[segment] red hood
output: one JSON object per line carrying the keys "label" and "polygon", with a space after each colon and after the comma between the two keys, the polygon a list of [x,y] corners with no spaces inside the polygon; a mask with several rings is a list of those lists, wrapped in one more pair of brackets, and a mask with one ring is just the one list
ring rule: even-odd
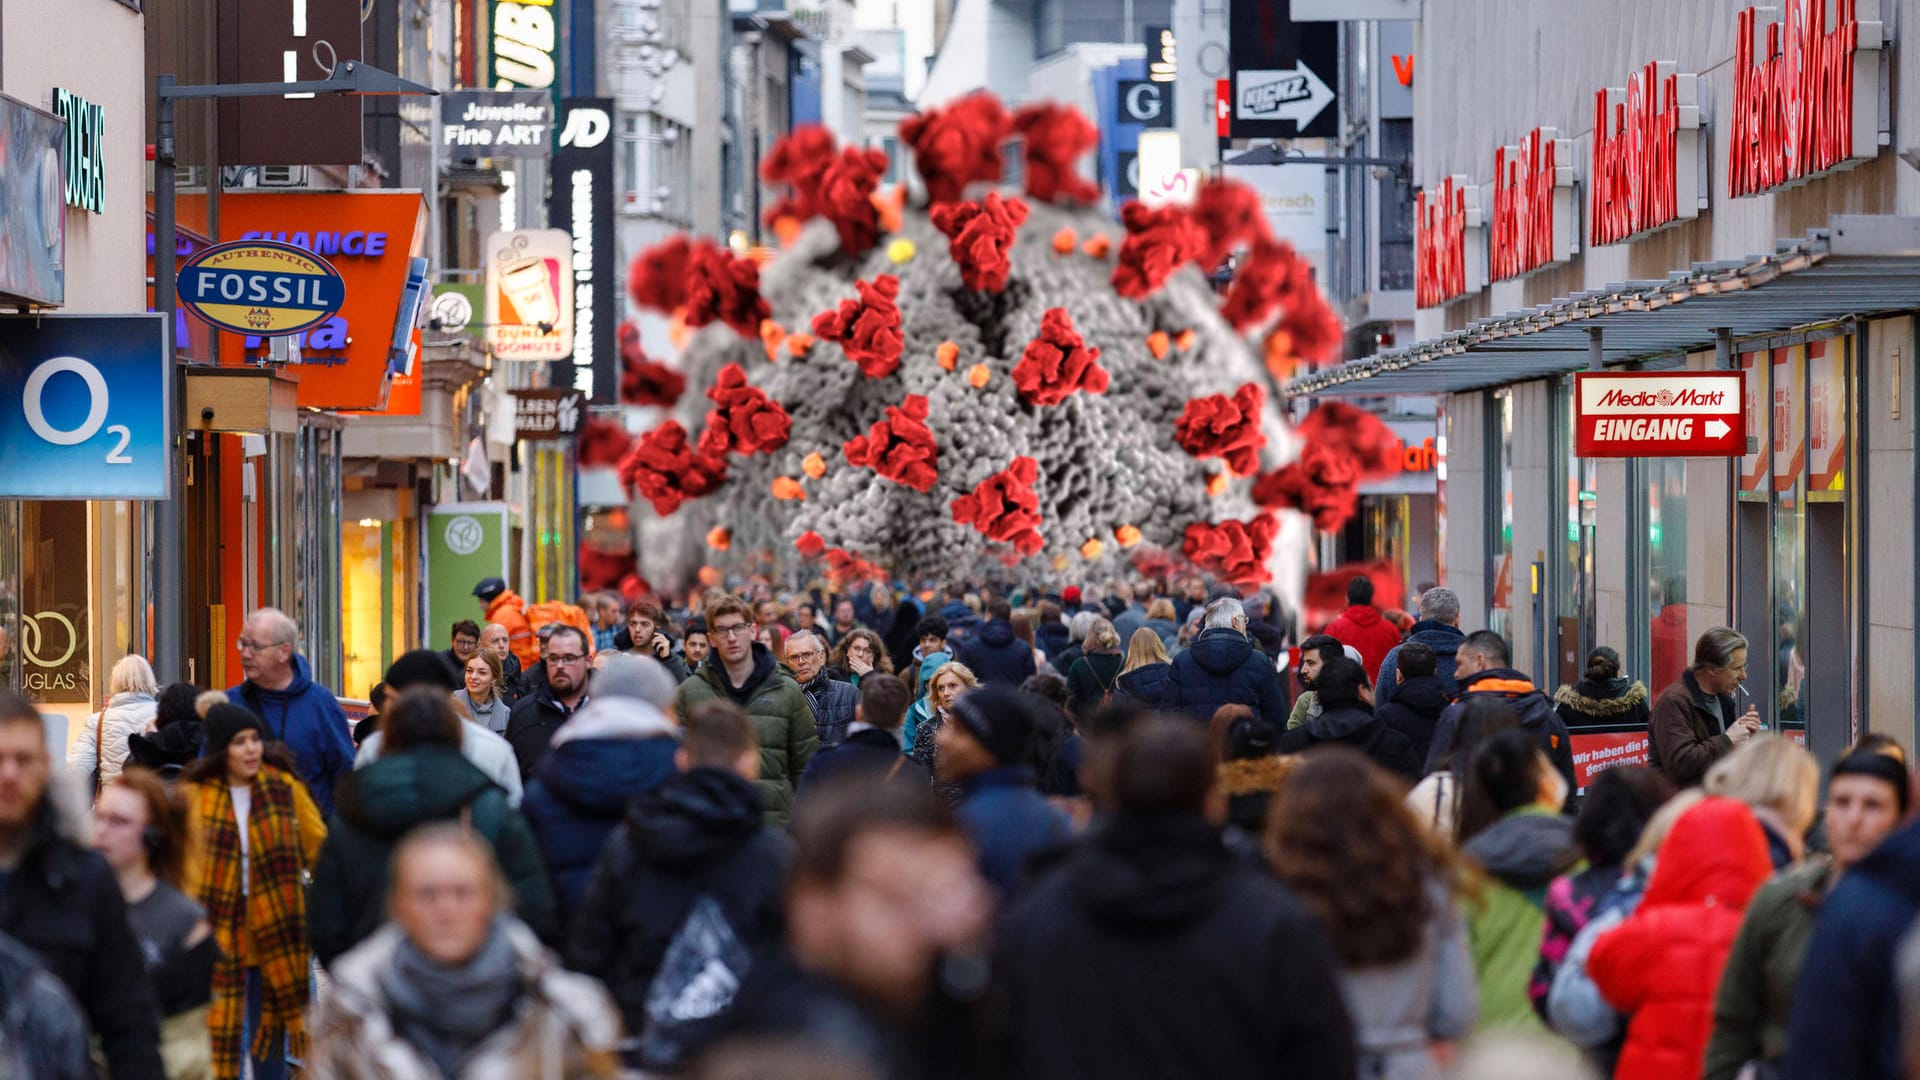
{"label": "red hood", "polygon": [[1758,887],[1773,873],[1764,832],[1750,810],[1736,799],[1709,797],[1682,815],[1658,850],[1656,867],[1644,898],[1644,907],[1666,904],[1700,905],[1709,902],[1736,911],[1743,910]]}
{"label": "red hood", "polygon": [[1367,629],[1384,622],[1384,617],[1378,609],[1370,605],[1354,605],[1347,608],[1340,617],[1362,629]]}

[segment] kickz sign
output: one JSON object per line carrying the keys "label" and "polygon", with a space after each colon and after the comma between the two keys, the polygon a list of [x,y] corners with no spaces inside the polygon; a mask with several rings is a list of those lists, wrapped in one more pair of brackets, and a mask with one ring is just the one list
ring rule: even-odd
{"label": "kickz sign", "polygon": [[1424,189],[1416,197],[1416,306],[1428,309],[1481,290],[1486,285],[1485,223],[1479,189],[1461,174],[1446,177],[1431,197]]}
{"label": "kickz sign", "polygon": [[1706,201],[1704,127],[1696,74],[1678,74],[1673,62],[1650,62],[1623,87],[1596,91],[1589,216],[1590,243],[1599,246],[1631,241],[1672,225],[1697,218]]}
{"label": "kickz sign", "polygon": [[1739,457],[1747,451],[1744,403],[1744,373],[1737,371],[1677,371],[1673,372],[1582,372],[1575,376],[1576,455],[1580,457]]}
{"label": "kickz sign", "polygon": [[1560,138],[1555,128],[1543,127],[1532,130],[1520,144],[1501,147],[1495,152],[1489,268],[1492,281],[1515,279],[1565,261],[1579,252],[1576,189],[1577,160],[1573,140]]}
{"label": "kickz sign", "polygon": [[1728,168],[1729,194],[1736,198],[1787,188],[1874,158],[1889,135],[1879,97],[1885,62],[1879,0],[1835,0],[1834,26],[1826,28],[1827,0],[1784,0],[1784,9],[1750,7],[1738,13],[1735,40],[1734,94]]}

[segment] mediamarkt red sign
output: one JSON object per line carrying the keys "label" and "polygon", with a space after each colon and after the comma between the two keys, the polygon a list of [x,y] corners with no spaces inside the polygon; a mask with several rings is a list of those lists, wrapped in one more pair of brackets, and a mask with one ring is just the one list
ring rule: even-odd
{"label": "mediamarkt red sign", "polygon": [[1738,198],[1789,186],[1875,158],[1885,131],[1881,124],[1879,88],[1884,62],[1878,0],[1835,0],[1834,27],[1826,28],[1827,0],[1784,0],[1784,9],[1751,7],[1739,12],[1735,38],[1734,96],[1728,170],[1730,194]]}
{"label": "mediamarkt red sign", "polygon": [[1532,130],[1520,145],[1500,147],[1495,153],[1489,266],[1491,279],[1496,281],[1519,277],[1572,258],[1579,251],[1574,187],[1577,161],[1572,140],[1558,138],[1556,129],[1544,127]]}
{"label": "mediamarkt red sign", "polygon": [[1576,452],[1579,457],[1739,457],[1747,450],[1743,405],[1743,372],[1585,372],[1575,375]]}
{"label": "mediamarkt red sign", "polygon": [[1471,184],[1466,176],[1457,175],[1446,177],[1431,198],[1424,189],[1416,197],[1416,306],[1431,308],[1482,289],[1486,279],[1484,228],[1479,188]]}
{"label": "mediamarkt red sign", "polygon": [[1590,242],[1596,246],[1625,242],[1678,222],[1697,218],[1703,199],[1704,158],[1697,75],[1676,73],[1674,62],[1651,62],[1630,78],[1626,88],[1609,88],[1596,91],[1589,216]]}

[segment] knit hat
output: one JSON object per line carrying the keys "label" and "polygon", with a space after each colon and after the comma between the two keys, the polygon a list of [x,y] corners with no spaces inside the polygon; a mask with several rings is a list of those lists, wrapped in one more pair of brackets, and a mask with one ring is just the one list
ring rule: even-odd
{"label": "knit hat", "polygon": [[429,649],[415,649],[405,653],[394,661],[383,677],[390,697],[417,686],[429,686],[445,690],[450,694],[461,688],[462,680],[443,654]]}
{"label": "knit hat", "polygon": [[1026,695],[1003,687],[987,686],[970,691],[956,700],[950,711],[953,718],[970,734],[1003,766],[1026,762],[1035,736],[1043,721],[1033,700]]}
{"label": "knit hat", "polygon": [[612,657],[592,676],[591,688],[594,699],[632,698],[645,701],[657,708],[665,709],[672,703],[678,686],[664,666],[650,657],[623,654]]}
{"label": "knit hat", "polygon": [[224,754],[232,740],[242,732],[250,729],[260,732],[263,741],[268,737],[261,719],[242,706],[229,703],[213,705],[203,720],[206,736],[202,751],[204,757]]}
{"label": "knit hat", "polygon": [[1077,604],[1081,602],[1082,598],[1082,590],[1077,586],[1067,586],[1062,592],[1062,598],[1065,603],[1070,604]]}

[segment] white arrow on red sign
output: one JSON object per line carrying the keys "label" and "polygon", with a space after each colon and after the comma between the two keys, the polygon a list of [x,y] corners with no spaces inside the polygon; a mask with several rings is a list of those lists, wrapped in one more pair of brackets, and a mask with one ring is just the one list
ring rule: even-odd
{"label": "white arrow on red sign", "polygon": [[1587,372],[1576,375],[1575,390],[1576,453],[1582,457],[1691,457],[1740,456],[1746,452],[1743,372],[1670,371],[1666,372]]}

